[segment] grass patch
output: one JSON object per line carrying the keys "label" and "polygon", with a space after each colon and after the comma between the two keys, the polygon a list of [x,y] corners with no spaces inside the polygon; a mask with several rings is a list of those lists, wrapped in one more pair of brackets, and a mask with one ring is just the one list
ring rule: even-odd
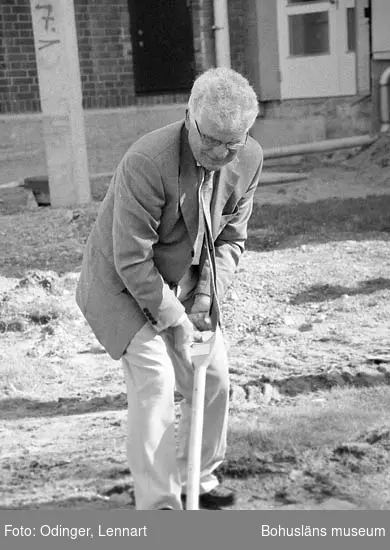
{"label": "grass patch", "polygon": [[250,418],[246,417],[246,426],[243,430],[241,414],[232,417],[230,423],[229,446],[229,457],[249,457],[259,453],[294,453],[298,455],[302,454],[309,450],[319,449],[340,444],[349,440],[354,440],[362,431],[372,429],[383,424],[383,419],[387,417],[390,406],[390,389],[385,386],[378,386],[374,388],[335,388],[328,392],[322,394],[323,398],[315,399],[302,396],[299,400],[297,405],[291,405],[268,410],[260,409],[257,413],[253,412]]}
{"label": "grass patch", "polygon": [[309,501],[320,504],[330,498],[342,499],[365,509],[388,509],[390,496],[386,482],[390,461],[390,423],[388,416],[390,401],[390,390],[386,385],[373,388],[357,389],[334,389],[317,398],[301,397],[295,405],[269,409],[262,408],[248,416],[241,412],[231,418],[227,459],[217,472],[220,479],[227,478],[234,480],[251,479],[251,491],[266,501],[274,500],[281,505],[305,506]]}
{"label": "grass patch", "polygon": [[255,202],[252,215],[249,224],[249,235],[247,249],[271,249],[278,245],[282,245],[284,240],[299,235],[310,235],[313,239],[323,238],[332,233],[347,233],[382,232],[386,233],[390,232],[390,195],[373,195],[363,198],[351,198],[345,199],[333,198],[310,203],[297,203],[273,205]]}

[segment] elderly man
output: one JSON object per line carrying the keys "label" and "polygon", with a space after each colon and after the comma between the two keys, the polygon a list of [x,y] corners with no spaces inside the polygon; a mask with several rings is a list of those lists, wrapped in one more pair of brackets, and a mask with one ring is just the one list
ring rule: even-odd
{"label": "elderly man", "polygon": [[[135,486],[136,508],[140,510],[167,509],[181,510],[185,504],[187,459],[193,379],[191,345],[203,330],[216,331],[216,349],[207,371],[205,399],[200,492],[200,506],[213,508],[232,505],[235,494],[220,485],[214,472],[225,458],[229,392],[228,361],[222,332],[219,305],[232,280],[247,237],[247,227],[262,166],[262,149],[248,134],[258,114],[258,104],[255,92],[243,76],[228,68],[209,69],[195,80],[184,119],[147,134],[130,147],[117,168],[86,245],[76,296],[77,302],[97,338],[113,359],[122,361],[127,385],[128,405],[128,460]],[[182,396],[180,421],[176,435],[174,396],[175,387]]]}

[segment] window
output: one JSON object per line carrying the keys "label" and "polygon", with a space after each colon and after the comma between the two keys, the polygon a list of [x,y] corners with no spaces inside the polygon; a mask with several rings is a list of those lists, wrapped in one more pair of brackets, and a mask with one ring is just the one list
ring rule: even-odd
{"label": "window", "polygon": [[291,15],[288,17],[290,56],[305,56],[326,54],[329,53],[329,24],[328,11],[320,12]]}

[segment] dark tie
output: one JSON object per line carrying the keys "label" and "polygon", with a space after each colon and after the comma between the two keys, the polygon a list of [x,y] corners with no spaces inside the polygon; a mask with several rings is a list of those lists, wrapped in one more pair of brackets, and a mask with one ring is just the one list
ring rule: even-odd
{"label": "dark tie", "polygon": [[210,294],[211,300],[210,315],[213,329],[215,329],[219,322],[220,318],[220,309],[217,295],[216,276],[215,250],[212,235],[212,229],[210,208],[213,188],[213,180],[214,172],[206,171],[200,191],[200,218],[204,234],[204,244],[205,246],[210,269]]}
{"label": "dark tie", "polygon": [[214,172],[202,169],[202,179],[199,187],[198,194],[199,222],[196,241],[194,246],[195,252],[192,264],[198,265],[200,260],[201,253],[204,242],[205,228],[205,213],[209,219],[210,213],[210,207],[213,188],[213,178]]}

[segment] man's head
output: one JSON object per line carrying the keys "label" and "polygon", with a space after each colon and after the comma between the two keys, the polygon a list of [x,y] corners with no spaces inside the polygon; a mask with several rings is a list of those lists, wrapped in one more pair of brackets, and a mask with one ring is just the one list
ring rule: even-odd
{"label": "man's head", "polygon": [[250,130],[258,114],[258,103],[256,94],[245,77],[231,69],[220,67],[221,68],[210,69],[198,77],[195,81],[190,95],[186,117],[186,126],[189,132],[189,142],[195,158],[201,165],[209,169],[217,170],[231,161],[245,144]]}

